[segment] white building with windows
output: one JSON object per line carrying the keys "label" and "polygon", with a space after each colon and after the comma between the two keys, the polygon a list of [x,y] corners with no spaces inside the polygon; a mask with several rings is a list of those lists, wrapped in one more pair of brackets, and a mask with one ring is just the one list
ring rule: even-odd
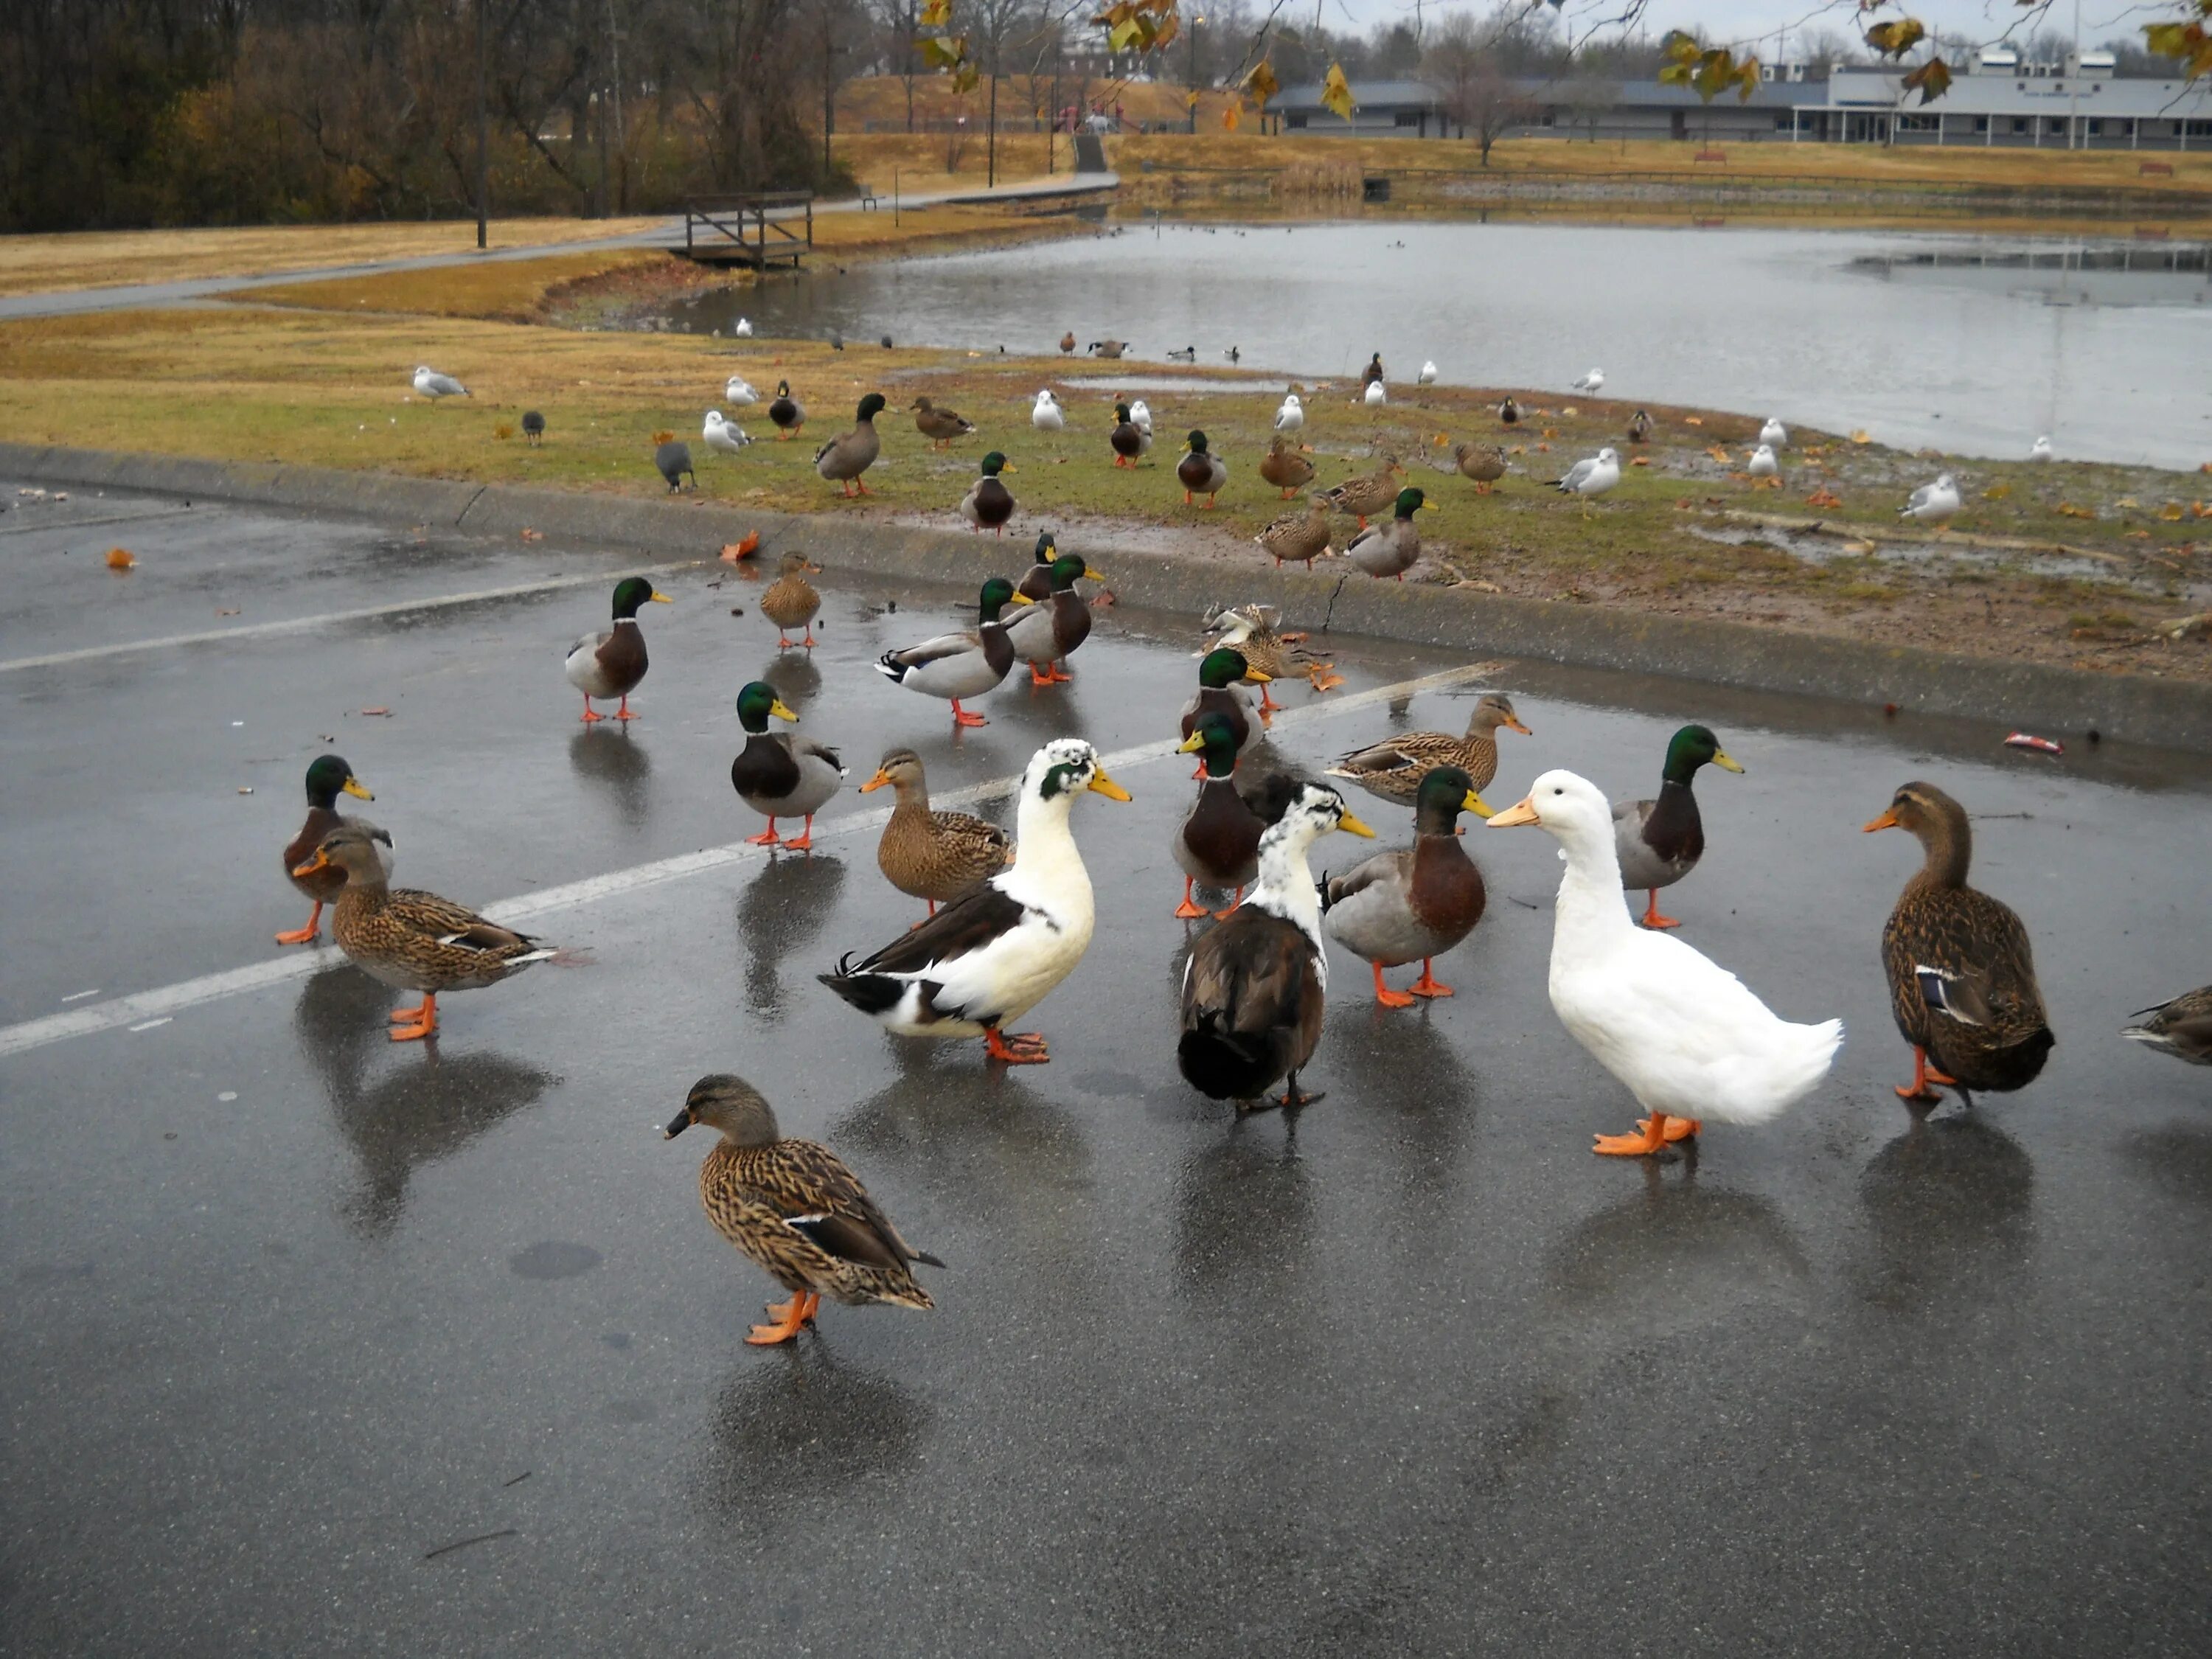
{"label": "white building with windows", "polygon": [[2115,75],[2110,53],[2088,53],[2063,64],[2026,64],[2010,50],[1993,49],[1954,78],[1944,97],[1923,106],[1917,92],[1903,86],[1904,67],[1836,66],[1816,88],[1825,97],[1794,100],[1791,137],[1828,142],[1919,143],[2094,149],[2212,150],[2212,82],[2129,77]]}

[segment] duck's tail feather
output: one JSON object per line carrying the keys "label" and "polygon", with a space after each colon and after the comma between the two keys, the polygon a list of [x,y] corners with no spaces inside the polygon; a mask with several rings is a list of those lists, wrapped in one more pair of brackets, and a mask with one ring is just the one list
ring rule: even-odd
{"label": "duck's tail feather", "polygon": [[1187,1082],[1209,1097],[1216,1099],[1252,1099],[1286,1074],[1290,1067],[1291,1048],[1288,1032],[1273,1030],[1259,1032],[1235,1031],[1224,1027],[1220,1010],[1198,1010],[1194,1015],[1195,1024],[1182,1032],[1178,1046],[1178,1066]]}
{"label": "duck's tail feather", "polygon": [[895,1009],[909,988],[907,981],[884,975],[847,972],[844,966],[850,957],[840,961],[838,972],[817,975],[819,981],[854,1007],[872,1017],[879,1017]]}

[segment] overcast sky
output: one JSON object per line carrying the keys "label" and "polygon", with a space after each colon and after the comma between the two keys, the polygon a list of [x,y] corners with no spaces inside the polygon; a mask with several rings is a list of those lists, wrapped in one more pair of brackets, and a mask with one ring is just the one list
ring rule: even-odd
{"label": "overcast sky", "polygon": [[[1777,29],[1850,31],[1856,22],[1852,0],[1650,0],[1643,27],[1656,35],[1674,27],[1703,27],[1712,37],[1743,40],[1763,35],[1771,42]],[[1905,10],[1933,28],[1982,40],[1994,38],[2022,15],[2014,0],[1906,0]],[[2150,12],[2124,0],[2081,0],[2081,29],[2085,45],[2134,33]],[[1322,0],[1326,26],[1365,29],[1379,20],[1413,15],[1416,0]],[[1621,0],[1567,0],[1578,34],[1590,18],[1618,15],[1626,8]],[[2029,29],[2048,27],[2071,33],[2075,0],[2057,0],[2043,19],[2029,21]],[[1425,0],[1421,10],[1430,18],[1468,6]],[[1310,17],[1313,0],[1292,0],[1285,15]],[[1488,0],[1473,0],[1472,9],[1485,15],[1492,9]],[[1886,17],[1906,15],[1892,7],[1881,15]]]}

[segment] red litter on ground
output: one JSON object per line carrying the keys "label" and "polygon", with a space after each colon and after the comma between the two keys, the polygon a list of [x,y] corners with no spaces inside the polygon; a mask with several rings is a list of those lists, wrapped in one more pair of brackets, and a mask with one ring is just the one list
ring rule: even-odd
{"label": "red litter on ground", "polygon": [[2006,746],[2054,756],[2061,755],[2064,752],[2063,744],[2057,741],[2021,732],[2013,732],[2003,740]]}

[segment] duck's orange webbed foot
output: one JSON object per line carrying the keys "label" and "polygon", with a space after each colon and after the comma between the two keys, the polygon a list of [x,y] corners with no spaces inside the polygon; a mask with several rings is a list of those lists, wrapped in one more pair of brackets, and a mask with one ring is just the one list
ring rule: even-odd
{"label": "duck's orange webbed foot", "polygon": [[1647,911],[1641,919],[1641,925],[1654,931],[1679,927],[1682,925],[1679,920],[1666,917],[1659,912],[1656,902],[1656,889],[1649,890]]}
{"label": "duck's orange webbed foot", "polygon": [[1185,890],[1182,900],[1173,914],[1178,919],[1186,920],[1202,919],[1209,914],[1205,908],[1195,903],[1193,898],[1194,878],[1187,875]]}
{"label": "duck's orange webbed foot", "polygon": [[1034,1033],[1004,1034],[994,1027],[986,1032],[987,1054],[1006,1064],[1046,1064],[1049,1058],[1045,1040],[1041,1035]]}
{"label": "duck's orange webbed foot", "polygon": [[1916,1046],[1914,1049],[1915,1071],[1911,1085],[1895,1087],[1893,1092],[1902,1100],[1913,1104],[1930,1105],[1940,1103],[1944,1097],[1932,1085],[1957,1085],[1957,1079],[1929,1064],[1924,1048]]}
{"label": "duck's orange webbed foot", "polygon": [[1374,980],[1376,1000],[1380,1006],[1390,1008],[1401,1008],[1413,1006],[1414,997],[1407,993],[1393,990],[1387,987],[1382,977],[1382,970],[1380,963],[1370,963]]}
{"label": "duck's orange webbed foot", "polygon": [[1240,884],[1235,890],[1231,902],[1227,908],[1212,913],[1216,921],[1226,921],[1241,903],[1245,885]]}
{"label": "duck's orange webbed foot", "polygon": [[420,1023],[429,1012],[427,996],[425,1001],[410,1007],[397,1009],[391,1012],[387,1018],[392,1024],[404,1024]]}
{"label": "duck's orange webbed foot", "polygon": [[422,1040],[436,1032],[436,1014],[434,994],[427,994],[419,1010],[404,1011],[420,1017],[407,1024],[393,1024],[389,1030],[390,1041],[401,1042]]}
{"label": "duck's orange webbed foot", "polygon": [[964,727],[979,727],[988,724],[987,718],[981,714],[963,709],[957,698],[951,701],[951,709],[956,726]]}
{"label": "duck's orange webbed foot", "polygon": [[775,1346],[794,1340],[806,1323],[819,1299],[811,1293],[798,1292],[787,1303],[769,1304],[765,1310],[777,1323],[752,1326],[745,1341],[751,1346]]}
{"label": "duck's orange webbed foot", "polygon": [[1256,710],[1264,717],[1279,710],[1284,706],[1272,700],[1268,686],[1263,685],[1261,689],[1261,697]]}
{"label": "duck's orange webbed foot", "polygon": [[1435,980],[1429,958],[1424,958],[1421,975],[1408,989],[1411,995],[1426,998],[1452,997],[1455,993],[1453,988]]}
{"label": "duck's orange webbed foot", "polygon": [[769,847],[776,846],[779,839],[775,832],[775,819],[771,817],[764,831],[754,836],[744,838],[743,844]]}
{"label": "duck's orange webbed foot", "polygon": [[591,706],[591,699],[587,696],[584,699],[584,708],[580,723],[596,723],[606,718],[594,712]]}
{"label": "duck's orange webbed foot", "polygon": [[791,850],[811,851],[811,814],[807,814],[805,818],[802,832],[799,836],[784,839],[777,844],[784,848]]}
{"label": "duck's orange webbed foot", "polygon": [[617,714],[614,717],[617,720],[626,722],[639,717],[636,714],[627,708],[627,698],[625,694],[620,700]]}
{"label": "duck's orange webbed foot", "polygon": [[1650,1118],[1638,1121],[1642,1132],[1636,1134],[1594,1136],[1593,1152],[1600,1155],[1620,1156],[1649,1156],[1662,1150],[1668,1138],[1667,1133],[1668,1120],[1665,1115],[1654,1112]]}
{"label": "duck's orange webbed foot", "polygon": [[314,943],[319,935],[319,917],[324,904],[319,901],[316,901],[308,923],[300,929],[276,933],[274,942],[283,945],[309,944]]}
{"label": "duck's orange webbed foot", "polygon": [[[1692,1138],[1701,1133],[1702,1121],[1675,1116],[1663,1117],[1661,1133],[1665,1141],[1674,1142]],[[1637,1119],[1638,1127],[1648,1136],[1651,1131],[1651,1119]]]}

